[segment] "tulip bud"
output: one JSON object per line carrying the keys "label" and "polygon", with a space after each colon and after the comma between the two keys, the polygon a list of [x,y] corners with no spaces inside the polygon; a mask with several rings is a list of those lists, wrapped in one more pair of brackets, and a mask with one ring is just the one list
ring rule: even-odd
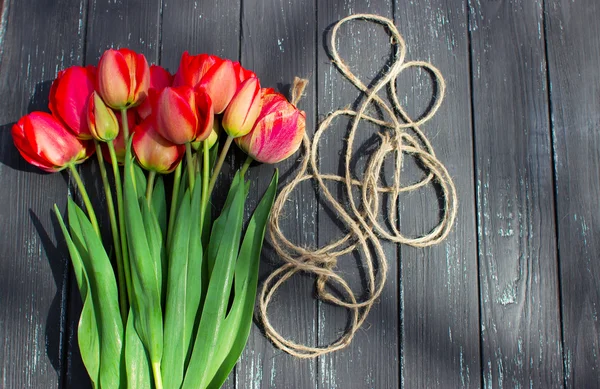
{"label": "tulip bud", "polygon": [[207,93],[200,91],[196,96],[197,110],[199,123],[197,136],[195,141],[202,141],[206,139],[210,135],[213,128],[214,120],[214,111],[212,101],[210,97]]}
{"label": "tulip bud", "polygon": [[240,63],[236,61],[237,62],[233,62],[234,72],[237,75],[238,83],[239,84],[243,83],[246,80],[253,77],[257,77],[255,73],[249,70],[242,67]]}
{"label": "tulip bud", "polygon": [[228,135],[235,138],[246,135],[252,129],[261,109],[261,91],[259,82],[257,78],[253,77],[248,79],[241,84],[224,113],[222,124],[225,131]]}
{"label": "tulip bud", "polygon": [[55,117],[61,119],[72,132],[80,139],[91,139],[92,135],[90,133],[87,121],[86,106],[89,97],[94,90],[96,82],[96,69],[92,66],[85,67],[77,66],[73,66],[63,71],[59,72],[57,77],[52,84],[50,91],[49,102],[49,108]]}
{"label": "tulip bud", "polygon": [[139,105],[147,96],[150,83],[150,73],[148,63],[144,55],[125,48],[116,50],[112,49],[106,50],[100,59],[98,66],[98,76],[97,89],[106,104],[115,109],[122,109]]}
{"label": "tulip bud", "polygon": [[262,90],[262,106],[261,111],[251,132],[244,136],[234,139],[240,148],[255,160],[265,163],[278,163],[291,155],[300,147],[305,130],[305,113],[288,102],[285,97],[269,88]]}
{"label": "tulip bud", "polygon": [[184,144],[195,140],[198,132],[198,117],[196,103],[196,95],[193,89],[187,86],[179,87],[166,87],[160,94],[158,98],[156,110],[156,126],[157,130],[163,137],[176,144]]}
{"label": "tulip bud", "polygon": [[199,84],[196,85],[197,90],[204,90],[210,97],[212,101],[215,113],[219,114],[223,112],[231,100],[237,89],[238,82],[237,80],[237,76],[234,71],[233,63],[229,60],[222,60],[222,61],[212,66],[202,78]]}
{"label": "tulip bud", "polygon": [[137,112],[141,119],[146,119],[152,112],[157,102],[158,96],[163,89],[172,85],[173,77],[166,69],[156,65],[150,65],[150,84],[147,97],[136,109]]}
{"label": "tulip bud", "polygon": [[90,132],[95,139],[104,142],[110,141],[116,138],[119,132],[119,123],[113,111],[105,105],[103,101],[97,93],[93,92],[90,96],[88,101],[87,120]]}
{"label": "tulip bud", "polygon": [[55,117],[45,112],[32,112],[19,120],[12,128],[13,141],[22,156],[31,164],[49,172],[54,172],[62,170],[71,163],[81,163],[94,153],[94,147],[91,142],[80,140],[72,133]]}
{"label": "tulip bud", "polygon": [[185,145],[177,145],[169,141],[163,137],[156,131],[155,122],[151,116],[138,125],[133,135],[132,146],[135,154],[139,163],[144,169],[164,174],[172,172],[180,162],[184,155],[185,149]]}

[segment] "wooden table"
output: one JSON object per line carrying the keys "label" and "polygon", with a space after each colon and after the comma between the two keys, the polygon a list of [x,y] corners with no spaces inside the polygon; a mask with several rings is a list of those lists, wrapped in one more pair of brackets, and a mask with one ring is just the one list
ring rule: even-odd
{"label": "wooden table", "polygon": [[[144,53],[149,60],[175,71],[182,51],[209,52],[237,60],[257,72],[263,84],[286,92],[296,74],[311,80],[301,107],[306,111],[309,131],[330,111],[355,103],[360,94],[333,67],[324,46],[334,22],[352,13],[367,12],[393,18],[408,44],[408,59],[431,61],[445,76],[449,90],[441,110],[423,127],[456,183],[460,204],[456,227],[443,244],[423,249],[385,244],[391,269],[383,295],[348,349],[312,360],[295,359],[273,347],[255,325],[241,361],[228,381],[227,388],[514,388],[600,388],[600,206],[600,3],[595,0],[427,0],[213,1],[167,0],[3,0],[0,28],[0,237],[0,386],[4,388],[84,388],[86,375],[77,352],[75,333],[80,303],[51,207],[55,202],[64,210],[69,184],[66,174],[43,174],[22,160],[13,145],[9,128],[22,115],[33,110],[46,110],[49,86],[58,71],[74,64],[94,64],[107,47],[128,47]],[[297,276],[279,293],[271,309],[273,323],[282,333],[307,344],[325,345],[334,340],[347,324],[347,313],[313,299],[314,279]],[[313,248],[341,235],[337,224],[308,183],[294,194],[284,225],[287,236]],[[390,42],[381,27],[358,22],[341,29],[340,53],[362,80],[372,80],[389,60]],[[411,235],[428,231],[437,220],[439,208],[434,187],[401,198],[400,226]],[[431,101],[432,83],[426,72],[410,71],[400,76],[400,101],[417,117]],[[322,170],[337,172],[347,124],[341,123],[325,141],[320,162]],[[360,273],[352,256],[341,261],[338,269],[360,287]],[[263,179],[249,202],[254,204],[273,167],[252,167],[252,173]],[[263,278],[281,262],[267,248],[261,272]],[[376,127],[361,133],[360,142],[373,142]],[[283,172],[293,172],[294,159],[280,165]],[[89,179],[96,168],[85,167]]]}

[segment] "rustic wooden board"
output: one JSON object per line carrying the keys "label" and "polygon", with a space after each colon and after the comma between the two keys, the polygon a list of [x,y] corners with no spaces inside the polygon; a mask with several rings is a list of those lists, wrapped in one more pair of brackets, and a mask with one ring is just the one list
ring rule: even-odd
{"label": "rustic wooden board", "polygon": [[477,1],[471,4],[469,17],[471,36],[477,208],[478,213],[483,385],[495,388],[506,386],[562,387],[563,378],[558,289],[553,186],[547,92],[542,1]]}
{"label": "rustic wooden board", "polygon": [[565,385],[570,388],[585,388],[600,387],[600,328],[598,324],[598,308],[600,304],[600,289],[597,282],[600,277],[600,265],[598,261],[600,250],[600,212],[598,208],[600,189],[598,182],[600,157],[600,77],[598,73],[600,62],[600,31],[597,20],[600,9],[598,2],[592,0],[572,2],[554,0],[546,3],[547,27],[547,39],[551,108],[554,141],[557,207],[558,246],[560,255],[561,297],[563,328]]}
{"label": "rustic wooden board", "polygon": [[[439,388],[480,387],[479,310],[474,186],[473,151],[469,78],[469,54],[467,20],[467,5],[465,1],[432,0],[415,2],[404,0],[397,0],[395,11],[396,23],[407,43],[407,60],[427,60],[441,71],[447,84],[447,95],[438,113],[422,128],[431,141],[437,156],[447,167],[458,190],[459,212],[453,231],[444,243],[426,249],[401,246],[401,299],[402,327],[401,344],[403,385],[407,388]],[[428,232],[439,220],[439,205],[435,188],[431,186],[401,197],[401,230],[411,236]],[[414,119],[420,117],[430,103],[434,92],[430,74],[416,69],[400,74],[398,91],[401,101]],[[409,165],[406,173],[411,174]]]}
{"label": "rustic wooden board", "polygon": [[[107,2],[95,0],[91,0],[88,5],[87,18],[87,30],[84,61],[86,65],[97,65],[99,58],[106,49],[126,47],[144,54],[149,63],[158,63],[160,24],[160,0],[146,1],[142,0],[119,2]],[[69,310],[68,362],[66,380],[66,387],[82,388],[89,387],[89,379],[80,357],[77,341],[76,331],[81,309],[81,301],[74,277],[72,277]],[[99,176],[98,163],[95,157],[93,163],[88,162],[81,167],[88,191],[99,195],[92,197],[96,201],[99,219],[103,234],[103,239],[107,247],[112,247],[112,239],[105,203],[103,186]]]}
{"label": "rustic wooden board", "polygon": [[10,131],[13,123],[26,113],[37,110],[47,111],[49,85],[60,68],[81,63],[85,1],[77,1],[40,4],[36,1],[1,1],[0,46],[0,74],[2,105],[0,112],[1,133],[0,160],[0,233],[3,239],[0,251],[0,294],[2,310],[0,318],[0,366],[0,386],[7,388],[61,388],[61,379],[64,368],[64,339],[66,320],[66,296],[68,285],[68,267],[66,252],[52,209],[54,203],[65,210],[68,177],[64,174],[45,174],[22,159],[13,143]]}
{"label": "rustic wooden board", "polygon": [[[240,2],[233,0],[220,1],[217,7],[214,2],[178,0],[163,0],[162,19],[160,64],[168,69],[174,74],[177,70],[181,56],[186,49],[191,54],[210,53],[234,60],[239,60]],[[222,171],[222,176],[215,188],[213,196],[214,210],[223,204],[233,172],[231,168],[232,158],[227,158]],[[234,372],[230,376],[223,387],[232,389],[235,385]]]}
{"label": "rustic wooden board", "polygon": [[[241,63],[256,72],[263,87],[271,87],[289,97],[290,87],[295,76],[309,78],[309,84],[298,106],[306,112],[307,131],[312,135],[316,121],[316,92],[317,77],[315,73],[316,51],[316,27],[315,22],[316,2],[290,2],[278,0],[243,2],[241,18]],[[274,347],[257,326],[253,326],[248,345],[237,368],[236,388],[316,388],[316,361],[295,358]],[[312,295],[313,279],[297,275],[288,281],[277,293],[268,311],[270,321],[279,332],[292,339],[312,346],[316,345],[316,302]],[[308,182],[298,187],[290,198],[281,219],[282,231],[292,242],[311,247],[315,247],[317,232],[317,204],[312,186]],[[248,210],[255,207],[266,187],[274,169],[271,165],[254,164],[249,173],[253,188],[247,203]],[[267,242],[260,271],[260,279],[263,280],[282,263]],[[297,162],[301,154],[297,154],[276,166],[280,172],[280,188],[296,174]],[[240,155],[238,159],[243,162],[244,156]]]}
{"label": "rustic wooden board", "polygon": [[[357,332],[352,343],[345,349],[319,358],[319,388],[391,388],[400,386],[399,327],[399,308],[397,252],[396,245],[383,241],[383,247],[390,267],[385,287],[379,300],[372,309],[362,329]],[[330,47],[331,29],[337,21],[353,13],[374,13],[389,18],[393,18],[393,4],[388,0],[366,2],[360,1],[342,1],[318,2],[318,56],[317,69],[319,82],[318,89],[318,114],[321,119],[331,112],[349,106],[356,106],[361,103],[359,91],[332,64],[326,47]],[[360,21],[352,21],[340,28],[337,42],[341,58],[365,84],[370,84],[389,64],[391,49],[389,38],[381,26]],[[350,120],[345,117],[334,122],[322,139],[319,150],[320,172],[344,175],[343,165]],[[350,316],[347,310],[319,302],[318,345],[325,346],[336,340],[346,328]],[[362,176],[368,156],[378,145],[378,127],[362,123],[353,148],[357,163],[352,172],[358,179]],[[364,261],[358,258],[362,253],[354,255],[345,255],[338,259],[337,271],[346,279],[361,300],[366,296],[366,280],[363,268]],[[318,243],[323,246],[340,237],[349,230],[331,212],[331,208],[321,201],[319,212]],[[343,185],[330,184],[329,189],[340,199],[347,199]],[[377,111],[370,109],[371,114],[377,117]],[[333,293],[338,285],[330,289]]]}

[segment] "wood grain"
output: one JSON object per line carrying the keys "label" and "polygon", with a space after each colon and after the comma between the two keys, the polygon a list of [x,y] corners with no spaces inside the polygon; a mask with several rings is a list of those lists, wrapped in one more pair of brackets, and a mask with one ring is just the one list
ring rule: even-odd
{"label": "wood grain", "polygon": [[[358,331],[351,345],[345,349],[319,358],[319,388],[392,388],[400,386],[399,326],[399,308],[397,252],[396,245],[382,241],[389,266],[389,271],[385,287],[379,300],[372,309],[362,329]],[[339,20],[353,13],[372,13],[390,18],[394,17],[392,1],[338,1],[318,2],[318,30],[319,46],[317,68],[319,77],[318,96],[318,112],[320,119],[335,110],[360,104],[360,93],[331,63],[328,52],[332,26]],[[389,64],[391,49],[389,38],[381,26],[356,20],[343,26],[339,30],[338,43],[340,57],[365,84],[371,84]],[[343,157],[345,153],[349,119],[338,119],[323,136],[319,150],[320,173],[343,174]],[[347,326],[349,318],[348,311],[319,302],[318,345],[325,346],[336,340]],[[362,252],[338,258],[337,270],[349,283],[360,300],[366,295],[366,280],[363,269]],[[353,150],[356,160],[352,173],[360,179],[369,154],[378,144],[379,127],[363,124],[357,134]],[[347,228],[340,223],[325,203],[320,202],[318,245],[323,246],[347,233]],[[331,184],[330,189],[341,202],[348,201],[342,185]],[[376,117],[377,112],[370,110]]]}
{"label": "wood grain", "polygon": [[541,1],[477,1],[471,4],[469,17],[471,30],[474,128],[476,164],[480,281],[483,383],[486,388],[515,387],[562,387],[563,376],[558,295],[553,185],[548,110],[542,5]]}
{"label": "wood grain", "polygon": [[[396,0],[396,22],[407,43],[407,60],[427,60],[441,71],[447,84],[447,94],[439,112],[422,128],[431,141],[436,154],[448,169],[458,190],[459,212],[453,231],[444,243],[425,249],[402,246],[400,251],[401,267],[400,276],[402,328],[401,344],[403,385],[407,388],[480,388],[479,311],[474,185],[473,149],[469,76],[469,55],[466,1],[433,0],[420,1]],[[400,230],[411,236],[428,232],[440,219],[439,204],[434,186],[430,185],[421,190],[402,196],[400,200],[401,213]],[[429,105],[435,91],[431,77],[426,71],[414,69],[403,72],[397,81],[400,100],[414,119],[422,116]],[[409,163],[404,172],[409,176],[422,171]]]}
{"label": "wood grain", "polygon": [[27,163],[17,152],[10,134],[11,125],[23,115],[34,110],[48,111],[48,95],[51,81],[56,75],[58,70],[82,61],[83,34],[85,1],[40,2],[32,0],[2,2],[0,29],[0,81],[3,86],[0,92],[1,99],[0,120],[2,126],[0,148],[0,233],[2,237],[0,248],[0,311],[0,385],[4,388],[60,388],[64,366],[64,356],[68,267],[66,251],[51,209],[54,203],[65,210],[67,191],[67,176],[63,174],[45,174]]}
{"label": "wood grain", "polygon": [[[309,84],[298,106],[306,112],[306,127],[309,134],[313,133],[316,120],[316,94],[317,77],[315,73],[316,49],[315,45],[316,21],[316,1],[293,2],[278,0],[262,1],[244,1],[242,9],[241,63],[256,72],[263,87],[271,87],[289,97],[290,86],[295,76],[309,78]],[[316,388],[316,361],[295,358],[273,347],[257,326],[253,326],[249,342],[237,369],[236,388]],[[269,308],[269,318],[274,327],[285,336],[302,343],[316,346],[316,302],[312,295],[313,280],[307,277],[295,276],[278,291],[274,301]],[[299,186],[290,198],[282,219],[282,231],[292,242],[311,247],[315,247],[317,236],[317,203],[312,186],[308,182]],[[250,170],[249,177],[252,181],[252,188],[246,209],[254,209],[268,183],[268,178],[273,174],[274,166],[256,164]],[[259,277],[263,280],[282,263],[267,243],[263,255]],[[276,166],[280,172],[280,188],[296,173],[298,153]]]}
{"label": "wood grain", "polygon": [[561,300],[563,319],[564,365],[565,383],[568,388],[585,388],[600,387],[600,328],[598,318],[600,302],[600,266],[598,260],[600,249],[600,212],[598,206],[600,195],[600,186],[598,182],[600,166],[600,78],[598,71],[600,63],[600,29],[596,21],[600,8],[596,1],[585,1],[571,2],[554,0],[546,3],[548,57],[556,182],[558,242],[561,282]]}

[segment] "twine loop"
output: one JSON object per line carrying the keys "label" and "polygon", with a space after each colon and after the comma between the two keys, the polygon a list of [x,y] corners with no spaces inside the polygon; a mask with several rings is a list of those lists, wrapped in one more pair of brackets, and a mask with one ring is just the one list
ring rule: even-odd
{"label": "twine loop", "polygon": [[[330,44],[332,61],[341,73],[365,96],[357,111],[345,108],[333,112],[322,121],[311,141],[306,134],[302,143],[303,153],[298,173],[280,192],[274,203],[269,223],[269,237],[275,252],[285,263],[265,280],[259,298],[259,315],[267,336],[277,347],[298,358],[312,358],[347,347],[383,290],[388,270],[388,264],[380,239],[416,247],[426,247],[439,243],[447,237],[456,218],[458,201],[454,184],[446,168],[437,158],[429,141],[420,127],[434,116],[443,101],[446,86],[442,73],[430,63],[421,61],[405,61],[406,49],[405,41],[391,20],[377,15],[355,14],[338,21],[332,29]],[[316,295],[320,300],[348,309],[349,325],[340,337],[326,346],[311,346],[296,343],[280,334],[270,323],[267,310],[276,290],[299,271],[316,276]],[[279,223],[286,201],[299,184],[308,180],[316,182],[320,195],[348,231],[346,235],[322,247],[313,249],[294,244],[282,232]],[[359,19],[373,22],[385,27],[393,49],[393,61],[388,71],[369,89],[349,68],[339,56],[336,40],[339,29],[344,23]],[[434,182],[438,185],[443,202],[442,213],[438,224],[427,233],[416,237],[403,235],[398,226],[398,202],[400,193],[419,189]],[[430,73],[435,83],[435,100],[429,110],[416,121],[411,119],[398,100],[395,83],[400,73],[409,68],[422,68]],[[351,126],[346,141],[343,176],[320,173],[318,161],[320,139],[336,119],[345,116],[351,118]],[[363,120],[381,127],[379,146],[370,156],[361,178],[354,178],[351,172],[352,154],[356,133]],[[359,250],[366,280],[366,290],[357,295],[337,270],[339,257]],[[402,186],[401,176],[404,159],[407,154],[417,159],[426,173],[419,181]],[[381,178],[384,161],[390,157],[394,158],[393,182],[387,186]],[[344,183],[346,201],[342,202],[334,196],[326,185],[326,181]],[[292,103],[297,105],[308,80],[296,78],[292,90]],[[385,114],[386,120],[378,119],[366,113],[369,106],[375,106]],[[380,211],[382,194],[388,195],[388,212],[381,218]],[[390,89],[391,106],[377,93],[386,87]],[[328,286],[336,289],[343,296],[337,296],[329,292]],[[358,187],[360,196],[356,195]]]}

